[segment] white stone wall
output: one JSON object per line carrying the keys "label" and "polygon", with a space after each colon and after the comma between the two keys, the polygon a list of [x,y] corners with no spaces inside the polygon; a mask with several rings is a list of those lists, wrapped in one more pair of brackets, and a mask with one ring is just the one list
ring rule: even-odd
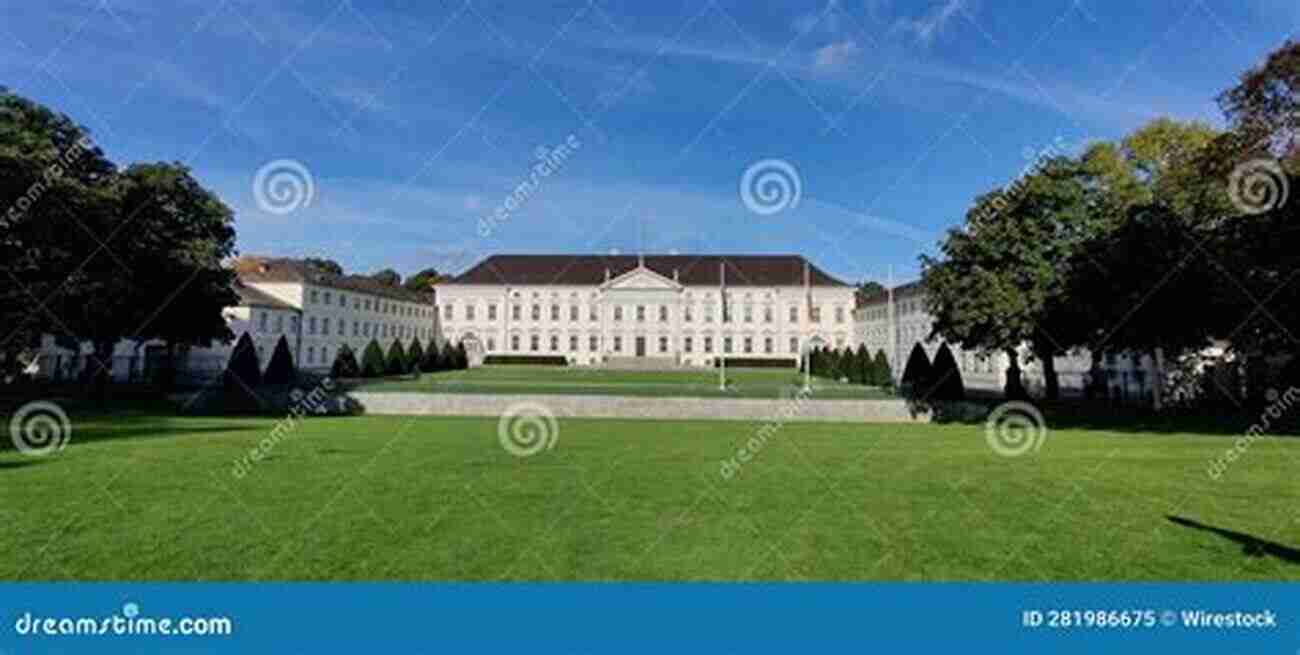
{"label": "white stone wall", "polygon": [[[855,347],[858,342],[853,319],[853,288],[844,287],[727,287],[679,286],[663,278],[657,287],[649,280],[635,283],[582,286],[538,285],[516,286],[496,285],[440,284],[437,288],[441,335],[453,343],[472,335],[489,354],[556,355],[567,357],[572,364],[593,365],[620,358],[637,357],[638,339],[644,346],[644,357],[687,366],[711,366],[715,357],[794,359],[814,335],[826,343]],[[722,322],[722,293],[726,293],[729,321]],[[820,321],[813,321],[809,310],[810,304],[819,310]]]}

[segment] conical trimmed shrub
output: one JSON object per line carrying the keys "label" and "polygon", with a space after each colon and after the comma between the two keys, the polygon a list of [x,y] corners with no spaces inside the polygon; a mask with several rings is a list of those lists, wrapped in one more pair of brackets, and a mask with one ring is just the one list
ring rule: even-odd
{"label": "conical trimmed shrub", "polygon": [[948,344],[944,341],[937,352],[932,367],[934,389],[930,397],[937,400],[955,401],[965,399],[964,385],[960,371],[954,356]]}
{"label": "conical trimmed shrub", "polygon": [[376,340],[372,339],[367,345],[362,357],[361,368],[361,373],[363,377],[379,377],[383,375],[386,370],[386,361],[382,349]]}
{"label": "conical trimmed shrub", "polygon": [[249,334],[245,332],[238,340],[233,350],[224,374],[225,382],[227,387],[255,387],[261,384],[261,373],[255,346]]}
{"label": "conical trimmed shrub", "polygon": [[407,350],[407,372],[418,372],[424,357],[424,351],[418,337],[415,337]]}
{"label": "conical trimmed shrub", "polygon": [[420,364],[420,369],[422,372],[431,373],[439,370],[440,352],[436,339],[431,341],[427,348],[424,351],[422,360]]}
{"label": "conical trimmed shrub", "polygon": [[901,389],[906,396],[928,396],[933,379],[931,363],[921,344],[916,343],[908,358],[900,383]]}
{"label": "conical trimmed shrub", "polygon": [[872,366],[874,378],[873,384],[884,387],[892,387],[893,383],[892,377],[892,373],[888,359],[883,349],[879,349],[875,355]]}
{"label": "conical trimmed shrub", "polygon": [[405,350],[400,341],[396,338],[390,346],[386,359],[386,372],[390,375],[400,375],[406,373],[407,369],[407,363]]}
{"label": "conical trimmed shrub", "polygon": [[335,359],[331,368],[331,377],[335,379],[360,377],[361,372],[354,353],[350,347],[345,344],[340,347],[336,354]]}
{"label": "conical trimmed shrub", "polygon": [[296,372],[288,342],[286,337],[282,335],[278,341],[266,370],[263,375],[263,383],[271,385],[281,385],[292,384],[296,378]]}

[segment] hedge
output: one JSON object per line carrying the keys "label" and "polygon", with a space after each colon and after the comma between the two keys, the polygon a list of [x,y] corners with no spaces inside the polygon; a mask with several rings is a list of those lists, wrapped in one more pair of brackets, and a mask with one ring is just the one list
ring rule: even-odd
{"label": "hedge", "polygon": [[[798,368],[799,364],[797,359],[789,358],[779,358],[775,359],[763,358],[739,358],[725,357],[727,367],[762,368]],[[713,367],[719,368],[723,358],[719,357],[714,359]]]}
{"label": "hedge", "polygon": [[530,365],[553,366],[566,366],[568,363],[566,356],[537,355],[487,355],[484,360],[484,365]]}

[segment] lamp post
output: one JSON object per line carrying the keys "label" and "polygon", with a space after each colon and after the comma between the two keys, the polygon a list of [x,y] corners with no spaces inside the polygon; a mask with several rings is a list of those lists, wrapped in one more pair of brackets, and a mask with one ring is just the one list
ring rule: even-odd
{"label": "lamp post", "polygon": [[819,336],[814,336],[805,344],[804,357],[805,381],[803,391],[806,394],[811,393],[811,354],[814,349],[819,348],[825,343]]}
{"label": "lamp post", "polygon": [[719,360],[720,364],[719,368],[720,372],[719,379],[719,390],[725,392],[726,390],[726,372],[725,355],[720,355]]}

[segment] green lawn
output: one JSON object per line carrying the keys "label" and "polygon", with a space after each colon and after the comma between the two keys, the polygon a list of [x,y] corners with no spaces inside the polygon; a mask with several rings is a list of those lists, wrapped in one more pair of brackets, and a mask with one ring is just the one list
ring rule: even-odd
{"label": "green lawn", "polygon": [[[719,372],[715,369],[656,371],[617,370],[580,367],[514,366],[502,365],[421,375],[418,379],[389,379],[358,383],[358,391],[383,391],[457,393],[602,395],[684,397],[789,398],[804,385],[804,377],[792,369],[739,368],[727,370],[728,390],[720,390]],[[813,378],[813,397],[823,399],[878,399],[894,397],[879,389],[818,378]]]}
{"label": "green lawn", "polygon": [[[232,463],[270,433],[274,419],[180,418],[139,415],[75,419],[73,442],[64,452],[40,460],[0,451],[0,579],[7,580],[877,580],[1197,580],[1300,579],[1290,546],[1300,545],[1300,489],[1295,476],[1300,440],[1260,440],[1216,482],[1205,475],[1206,463],[1232,443],[1222,436],[1054,430],[1038,453],[1010,459],[992,454],[979,426],[784,424],[737,476],[724,481],[719,462],[756,433],[757,423],[561,420],[554,449],[523,459],[501,449],[494,419],[373,417],[313,419],[300,424],[241,480],[231,475]],[[1170,514],[1271,542],[1242,548],[1242,537],[1172,523]]]}

